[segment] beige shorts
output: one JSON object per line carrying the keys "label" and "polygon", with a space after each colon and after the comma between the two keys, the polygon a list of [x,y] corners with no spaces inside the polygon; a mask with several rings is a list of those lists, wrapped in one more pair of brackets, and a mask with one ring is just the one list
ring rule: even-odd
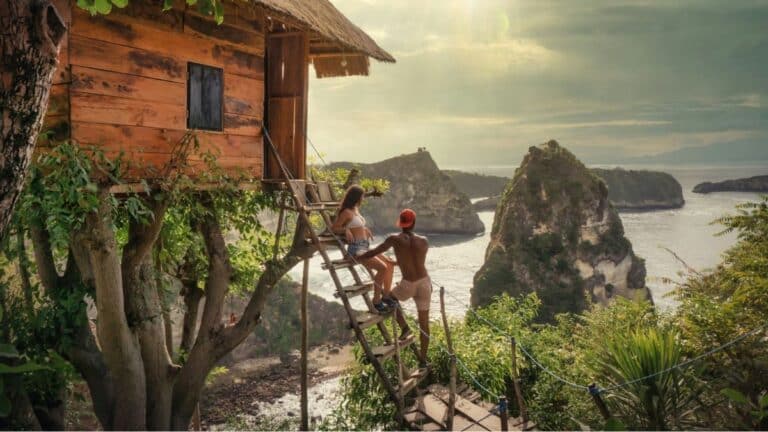
{"label": "beige shorts", "polygon": [[402,301],[413,298],[418,311],[428,311],[430,307],[432,287],[431,280],[428,275],[424,278],[414,281],[401,280],[400,283],[393,287],[391,293],[397,300]]}

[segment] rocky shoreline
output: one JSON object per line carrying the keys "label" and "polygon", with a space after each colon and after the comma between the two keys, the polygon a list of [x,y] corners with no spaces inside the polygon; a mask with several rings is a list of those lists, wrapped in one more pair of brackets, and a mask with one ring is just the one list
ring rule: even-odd
{"label": "rocky shoreline", "polygon": [[[200,401],[201,421],[204,430],[259,429],[285,429],[293,425],[298,426],[300,409],[298,398],[300,390],[300,372],[298,352],[294,352],[288,360],[276,356],[245,360],[239,362],[231,367],[228,372],[216,378],[206,386]],[[335,381],[327,385],[323,385],[338,378],[349,368],[353,361],[352,345],[329,344],[318,347],[310,351],[308,360],[309,366],[308,376],[310,388],[309,406],[313,424],[319,422],[336,406],[334,399],[339,396],[334,394],[339,387],[339,382]],[[313,392],[312,387],[323,386],[322,392]]]}

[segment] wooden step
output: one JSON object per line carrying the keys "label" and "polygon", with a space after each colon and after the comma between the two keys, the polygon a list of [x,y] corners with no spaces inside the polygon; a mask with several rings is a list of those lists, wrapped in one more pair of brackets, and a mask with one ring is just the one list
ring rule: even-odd
{"label": "wooden step", "polygon": [[[368,292],[372,290],[374,286],[372,282],[368,282],[363,284],[359,284],[342,287],[342,290],[348,299]],[[334,293],[334,296],[338,298],[342,296],[338,291]]]}
{"label": "wooden step", "polygon": [[322,263],[322,269],[327,270],[331,267],[337,270],[347,268],[353,267],[358,264],[353,261],[345,259],[341,259],[337,260],[332,260],[330,267],[327,263]]}
{"label": "wooden step", "polygon": [[[416,369],[408,376],[404,378],[402,385],[402,394],[404,395],[408,393],[418,386],[419,383],[423,380],[429,375],[429,371],[425,367],[420,369]],[[400,387],[399,385],[394,388],[399,391]]]}
{"label": "wooden step", "polygon": [[[318,234],[318,239],[321,244],[332,246],[337,246],[338,244],[336,237],[330,234],[322,233],[324,234]],[[313,241],[311,237],[306,237],[305,240],[306,244],[313,244]]]}
{"label": "wooden step", "polygon": [[361,329],[365,329],[372,326],[377,324],[385,320],[392,315],[392,311],[385,314],[376,314],[368,312],[364,312],[359,314],[355,317],[358,325]]}
{"label": "wooden step", "polygon": [[320,202],[318,203],[308,203],[304,205],[305,211],[320,211],[337,210],[341,204],[338,202]]}
{"label": "wooden step", "polygon": [[[381,361],[385,360],[391,357],[395,354],[396,349],[394,344],[388,344],[380,346],[374,347],[372,349],[373,354]],[[415,334],[410,334],[405,340],[401,340],[399,344],[401,349],[405,348],[414,343],[415,341]]]}

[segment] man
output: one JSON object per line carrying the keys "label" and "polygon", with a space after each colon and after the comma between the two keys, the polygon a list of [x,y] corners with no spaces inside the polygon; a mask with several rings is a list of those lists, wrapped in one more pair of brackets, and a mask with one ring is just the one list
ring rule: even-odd
{"label": "man", "polygon": [[[400,214],[399,219],[396,225],[402,230],[400,234],[391,235],[379,246],[358,257],[363,259],[379,255],[393,247],[403,278],[402,281],[391,290],[391,294],[398,302],[413,298],[418,312],[418,321],[420,329],[420,360],[421,366],[426,366],[427,352],[429,341],[429,310],[432,290],[431,281],[425,267],[425,260],[429,245],[427,239],[414,233],[416,214],[412,209],[404,209]],[[400,326],[403,330],[400,339],[405,339],[410,335],[410,330],[402,314],[401,308],[396,307],[396,317]]]}

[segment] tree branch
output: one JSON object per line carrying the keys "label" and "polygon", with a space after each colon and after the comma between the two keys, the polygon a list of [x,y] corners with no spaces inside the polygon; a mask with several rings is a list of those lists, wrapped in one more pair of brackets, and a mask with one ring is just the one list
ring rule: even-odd
{"label": "tree branch", "polygon": [[136,269],[151,250],[162,228],[164,215],[168,207],[170,201],[167,197],[163,196],[152,195],[149,199],[150,203],[148,206],[152,212],[153,220],[148,223],[143,223],[132,218],[130,222],[128,242],[123,249],[123,256],[121,266],[124,273],[129,269]]}
{"label": "tree branch", "polygon": [[200,222],[198,227],[204,240],[206,253],[209,259],[208,274],[205,284],[205,293],[206,299],[200,328],[198,332],[198,338],[203,337],[207,338],[216,327],[221,325],[221,315],[225,297],[228,291],[233,271],[229,259],[228,253],[219,222],[216,217],[213,203],[209,195],[205,194],[202,200],[202,204],[208,211]]}
{"label": "tree branch", "polygon": [[[33,248],[38,275],[43,286],[49,293],[53,291],[58,283],[59,276],[56,268],[49,234],[45,228],[41,219],[35,216],[30,222],[29,227],[29,233],[33,244]],[[38,212],[43,211],[38,208]]]}

